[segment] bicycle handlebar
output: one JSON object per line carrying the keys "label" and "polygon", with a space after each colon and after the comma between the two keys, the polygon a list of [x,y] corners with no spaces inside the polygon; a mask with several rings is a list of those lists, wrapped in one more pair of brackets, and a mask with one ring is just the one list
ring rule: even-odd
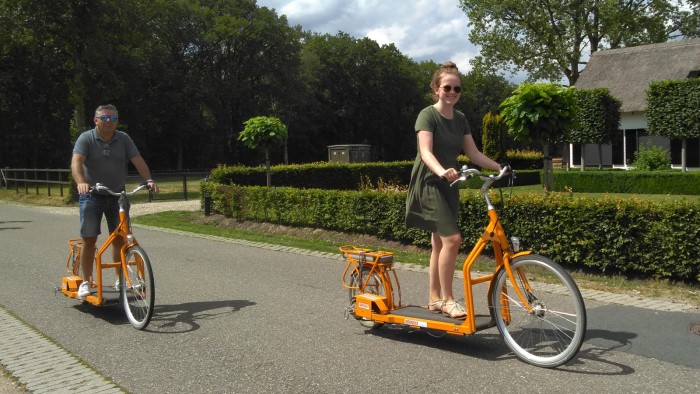
{"label": "bicycle handlebar", "polygon": [[123,193],[130,196],[141,190],[146,189],[150,189],[148,183],[144,182],[138,186],[130,192],[122,191],[124,192],[114,192],[108,187],[100,183],[97,183],[89,189],[91,193],[92,191],[106,192],[114,196],[119,196]]}
{"label": "bicycle handlebar", "polygon": [[498,175],[484,175],[477,169],[473,168],[469,168],[465,165],[459,170],[460,176],[449,185],[452,186],[462,181],[465,181],[473,176],[478,176],[484,182],[490,181],[492,183],[504,177],[507,173],[511,172],[511,168],[507,165],[502,167],[502,168]]}

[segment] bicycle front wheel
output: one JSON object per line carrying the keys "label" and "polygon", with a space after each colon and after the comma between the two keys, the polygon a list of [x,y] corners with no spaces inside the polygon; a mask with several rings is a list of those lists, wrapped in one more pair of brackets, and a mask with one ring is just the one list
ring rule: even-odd
{"label": "bicycle front wheel", "polygon": [[[510,349],[522,360],[533,365],[549,368],[559,366],[567,362],[577,354],[583,342],[586,329],[586,313],[584,301],[576,284],[567,272],[559,265],[546,257],[534,254],[517,257],[511,263],[515,284],[504,269],[499,272],[492,283],[490,299],[492,311],[498,329]],[[515,290],[516,285],[526,299],[525,305]]]}
{"label": "bicycle front wheel", "polygon": [[144,329],[149,323],[152,318],[155,298],[155,291],[153,273],[149,259],[144,250],[139,245],[135,245],[128,248],[125,255],[126,261],[126,267],[123,267],[120,277],[120,286],[121,298],[126,315],[133,327],[140,330]]}

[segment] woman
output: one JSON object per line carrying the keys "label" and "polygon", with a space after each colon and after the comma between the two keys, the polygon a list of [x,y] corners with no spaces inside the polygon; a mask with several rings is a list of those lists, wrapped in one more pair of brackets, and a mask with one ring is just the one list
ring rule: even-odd
{"label": "woman", "polygon": [[501,166],[480,152],[476,146],[464,114],[454,109],[461,92],[461,75],[456,65],[448,60],[434,75],[430,83],[436,103],[422,110],[417,117],[415,128],[417,139],[418,151],[412,171],[406,204],[406,226],[430,231],[432,248],[430,260],[429,275],[430,289],[428,309],[432,311],[444,313],[453,318],[465,318],[466,314],[464,307],[455,301],[452,288],[456,259],[462,240],[457,223],[458,216],[459,194],[458,188],[451,188],[449,184],[459,177],[456,169],[458,156],[462,150],[473,163],[482,167],[500,171]]}

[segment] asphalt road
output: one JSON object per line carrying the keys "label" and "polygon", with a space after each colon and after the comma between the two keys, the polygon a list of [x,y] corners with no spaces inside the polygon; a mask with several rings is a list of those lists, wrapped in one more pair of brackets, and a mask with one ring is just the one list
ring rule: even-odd
{"label": "asphalt road", "polygon": [[[587,338],[578,357],[563,367],[551,370],[538,368],[519,361],[507,349],[495,328],[468,337],[446,336],[437,339],[423,332],[392,328],[366,330],[353,320],[343,320],[348,297],[339,280],[345,264],[338,260],[136,227],[134,232],[152,260],[156,282],[156,306],[154,318],[146,331],[133,330],[120,308],[113,306],[98,308],[83,305],[54,291],[65,271],[68,238],[76,237],[77,217],[34,208],[0,204],[0,304],[107,377],[132,393],[275,392],[331,393],[370,390],[377,392],[540,392],[544,393],[581,392],[655,392],[700,393],[700,337],[687,332],[690,324],[700,321],[699,313],[663,312],[586,300],[590,323]],[[422,272],[399,271],[404,301],[423,305],[427,299],[427,276]]]}

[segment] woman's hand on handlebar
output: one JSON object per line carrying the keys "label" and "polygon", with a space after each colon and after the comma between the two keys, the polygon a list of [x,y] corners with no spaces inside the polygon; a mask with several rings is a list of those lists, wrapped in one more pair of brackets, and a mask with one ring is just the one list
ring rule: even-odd
{"label": "woman's hand on handlebar", "polygon": [[460,175],[458,171],[456,169],[452,168],[448,168],[440,175],[441,179],[451,183],[458,179]]}

